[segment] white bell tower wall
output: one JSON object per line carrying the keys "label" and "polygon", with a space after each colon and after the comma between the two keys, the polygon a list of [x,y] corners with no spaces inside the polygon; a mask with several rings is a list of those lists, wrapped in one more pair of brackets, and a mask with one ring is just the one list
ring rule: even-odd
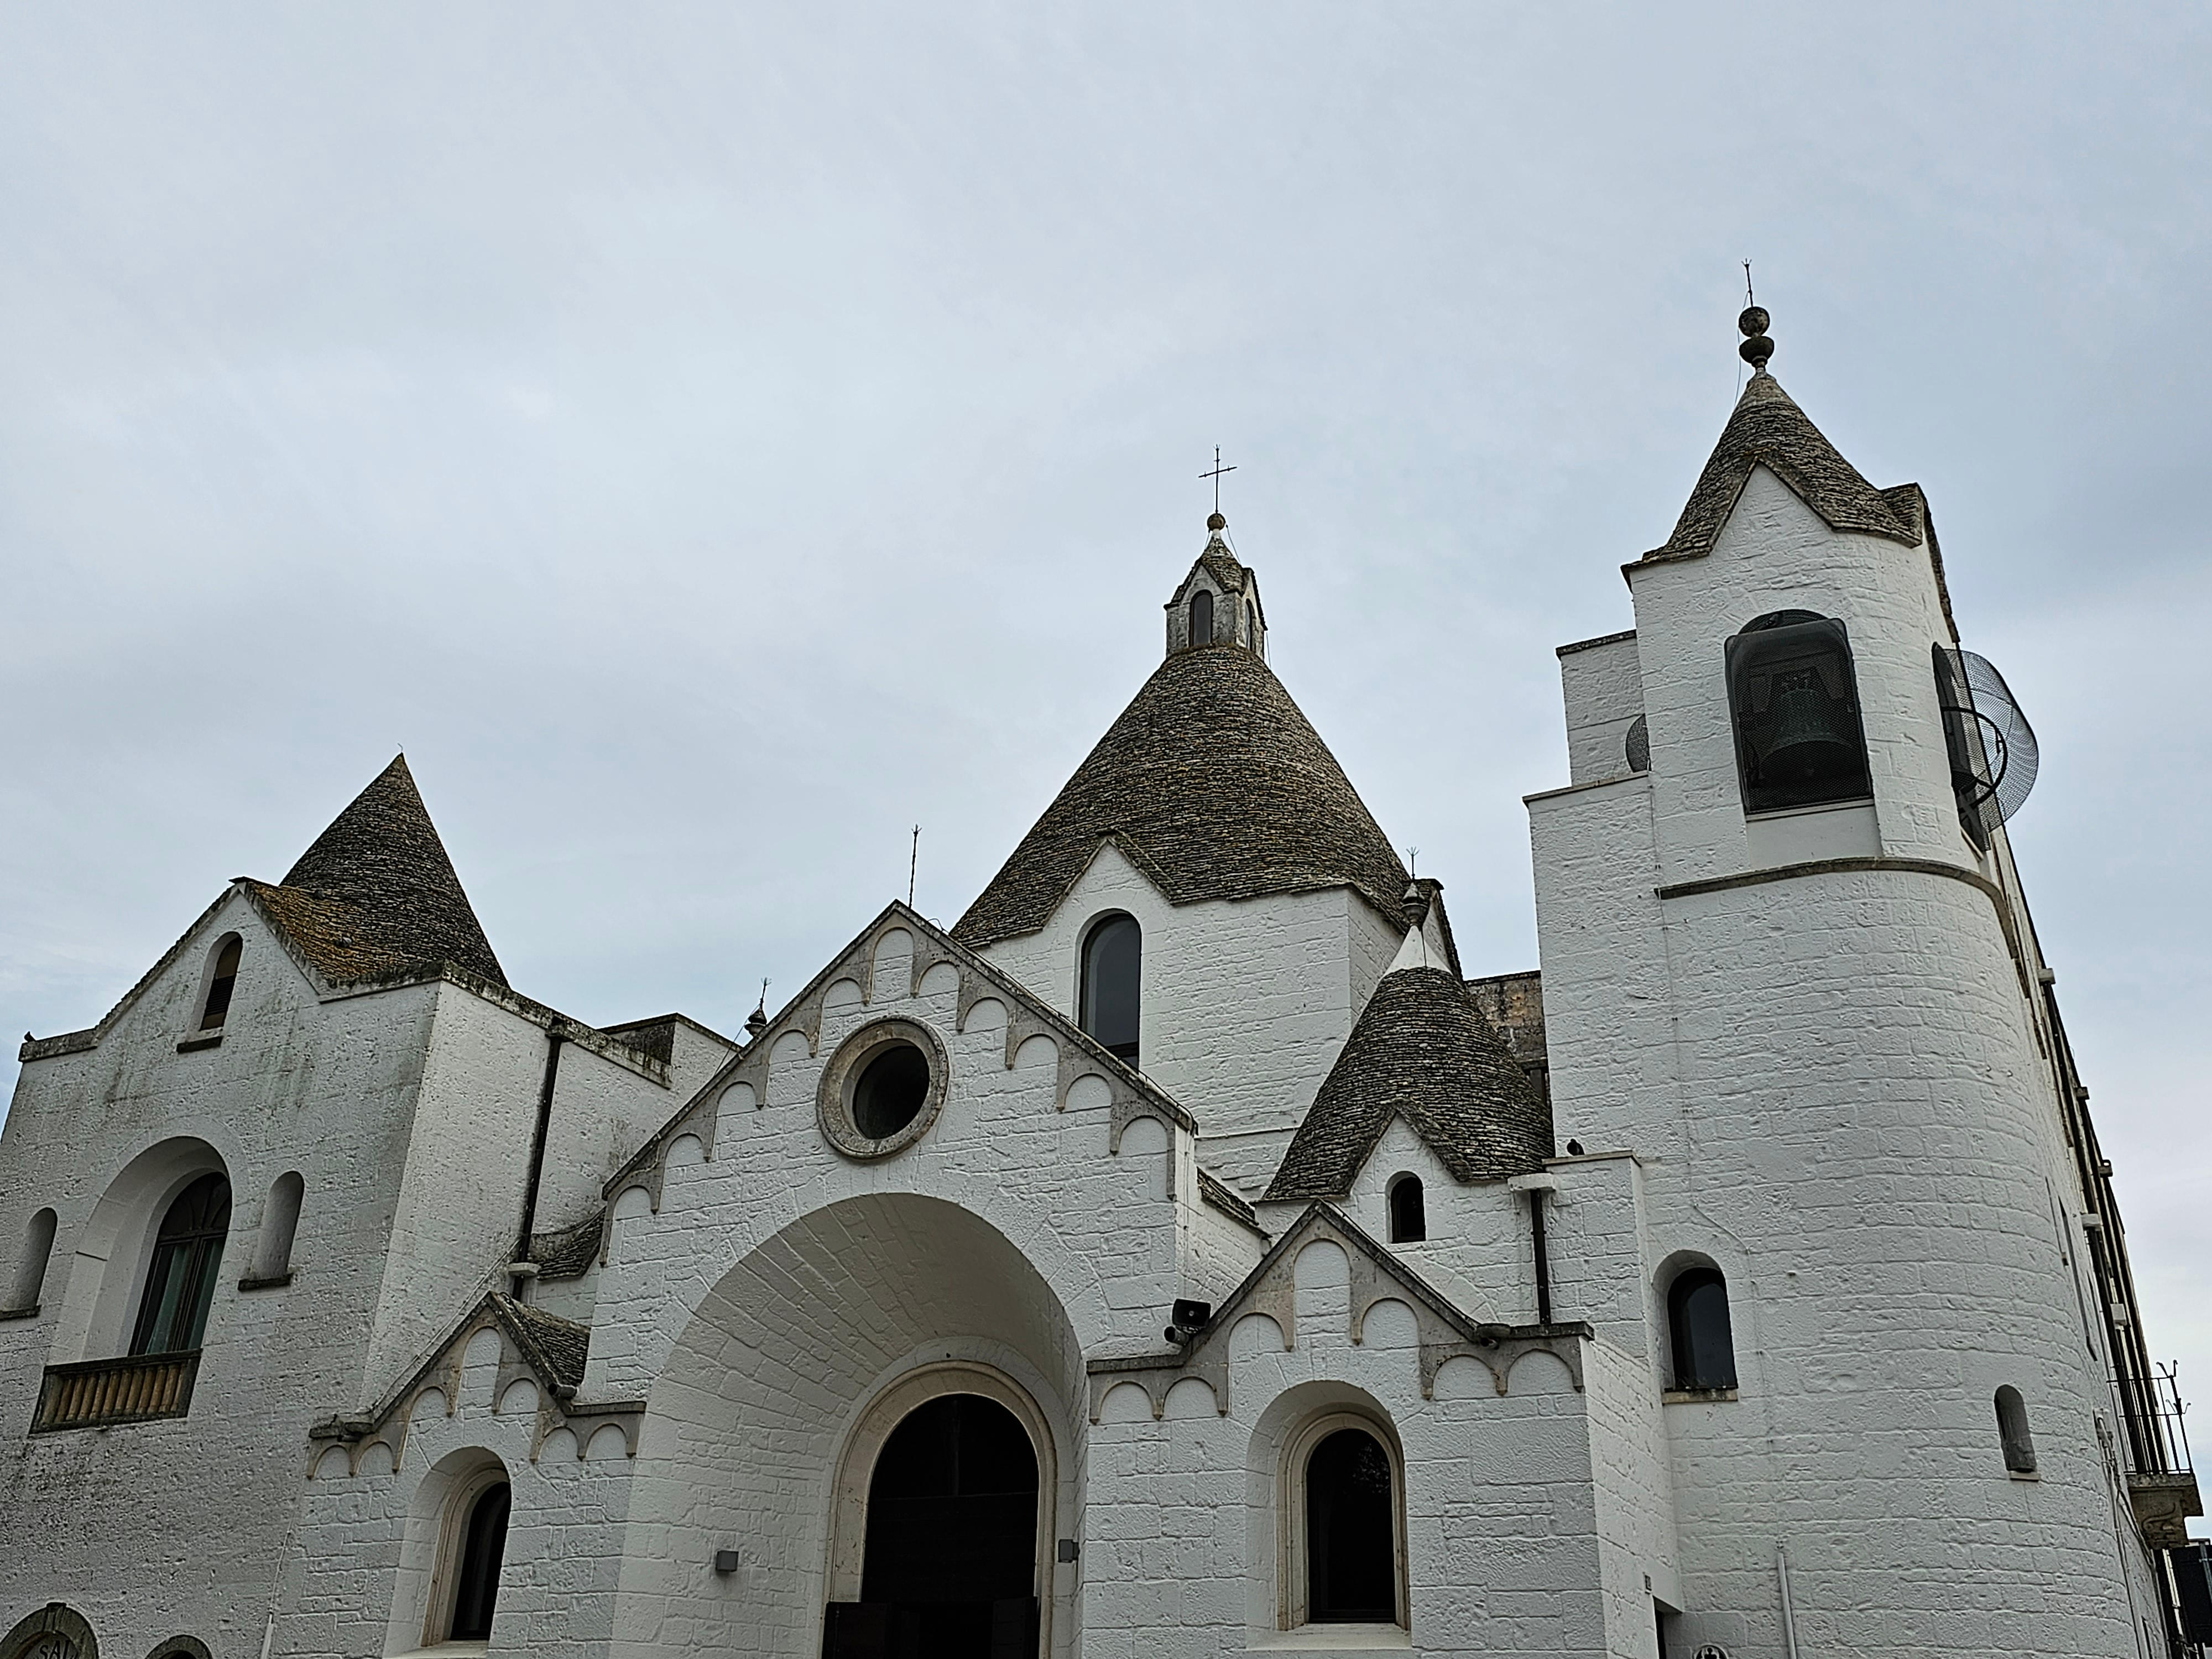
{"label": "white bell tower wall", "polygon": [[[1960,827],[1933,680],[1932,647],[1953,642],[1932,548],[1833,530],[1765,466],[1755,468],[1710,554],[1631,564],[1634,637],[1563,655],[1575,784],[1529,799],[1556,1132],[1598,1152],[1632,1151],[1643,1172],[1653,1389],[1671,1389],[1663,1289],[1673,1264],[1697,1258],[1726,1275],[1738,1378],[1735,1390],[1666,1403],[1686,1602],[1679,1639],[1753,1652],[2136,1654],[2155,1604],[2130,1596],[2142,1558],[2104,1446],[2114,1407],[2074,1218],[2082,1211],[2039,1010],[2039,969],[2007,869],[1978,854]],[[1725,669],[1727,641],[1756,617],[1789,609],[1841,619],[1849,632],[1872,787],[1872,800],[1749,818],[1740,785]],[[1999,1387],[2018,1388],[2031,1415],[2039,1464],[2032,1479],[2007,1470],[1993,1404]],[[1635,703],[1622,679],[1632,662],[1650,738],[1648,774],[1606,759]],[[1784,1632],[1777,1551],[1787,1551],[1795,1630]]]}

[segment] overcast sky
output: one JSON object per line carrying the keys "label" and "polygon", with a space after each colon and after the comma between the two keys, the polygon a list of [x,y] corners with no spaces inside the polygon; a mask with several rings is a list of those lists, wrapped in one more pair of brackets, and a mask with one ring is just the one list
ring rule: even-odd
{"label": "overcast sky", "polygon": [[0,14],[0,675],[10,763],[0,775],[0,1019],[43,1034],[93,1024],[235,873],[273,878],[402,744],[483,921],[517,987],[594,1023],[677,1009],[733,1030],[769,977],[792,991],[906,883],[909,825],[921,823],[921,908],[954,919],[1157,660],[1162,603],[1200,545],[1212,444],[1236,465],[1223,503],[1268,597],[1273,660],[1394,838],[1444,881],[1469,972],[1535,963],[1523,794],[1565,781],[1553,645],[1629,625],[1619,564],[1664,539],[1733,401],[1744,257],[1774,318],[1777,375],[1863,473],[1930,492],[1965,642],[2002,666],[2040,732],[2045,768],[2014,841],[2125,1205],[2154,1348],[2212,1399],[2212,1145],[2203,1111],[2212,575],[2203,554],[2212,250],[2212,16],[2200,6],[1607,9],[1334,5],[845,7],[13,7]]}

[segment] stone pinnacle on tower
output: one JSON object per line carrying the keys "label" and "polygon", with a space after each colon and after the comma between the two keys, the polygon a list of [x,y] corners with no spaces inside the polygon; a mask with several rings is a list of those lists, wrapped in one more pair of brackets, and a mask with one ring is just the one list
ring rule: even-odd
{"label": "stone pinnacle on tower", "polygon": [[1754,374],[1762,375],[1767,373],[1766,366],[1775,349],[1775,342],[1765,332],[1771,320],[1768,312],[1754,303],[1747,306],[1739,315],[1739,329],[1746,337],[1739,348],[1740,356],[1752,367]]}

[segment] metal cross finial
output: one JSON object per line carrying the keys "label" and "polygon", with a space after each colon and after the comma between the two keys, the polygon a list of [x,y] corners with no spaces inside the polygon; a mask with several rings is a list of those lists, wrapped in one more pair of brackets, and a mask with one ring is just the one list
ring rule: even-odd
{"label": "metal cross finial", "polygon": [[1214,466],[1210,471],[1203,472],[1200,476],[1201,479],[1212,479],[1214,486],[1214,513],[1218,516],[1220,501],[1219,494],[1221,477],[1228,471],[1237,470],[1236,465],[1222,465],[1220,447],[1218,444],[1215,447]]}

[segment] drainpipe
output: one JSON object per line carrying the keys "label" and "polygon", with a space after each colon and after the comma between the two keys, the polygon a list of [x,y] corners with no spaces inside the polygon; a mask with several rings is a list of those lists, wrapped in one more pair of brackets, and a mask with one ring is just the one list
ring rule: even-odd
{"label": "drainpipe", "polygon": [[561,1024],[557,1021],[548,1028],[545,1057],[530,1152],[519,1234],[510,1263],[510,1292],[520,1301],[527,1281],[536,1277],[537,1268],[532,1255],[538,1197],[557,1078],[561,1048],[565,1038]]}
{"label": "drainpipe", "polygon": [[1776,1547],[1776,1559],[1780,1595],[1780,1607],[1786,1659],[1800,1659],[1794,1620],[1794,1611],[1785,1547],[1778,1540]]}
{"label": "drainpipe", "polygon": [[1535,1283],[1537,1323],[1547,1326],[1553,1322],[1550,1265],[1546,1229],[1545,1200],[1547,1193],[1556,1189],[1556,1181],[1547,1174],[1511,1177],[1508,1188],[1525,1193],[1528,1201]]}

